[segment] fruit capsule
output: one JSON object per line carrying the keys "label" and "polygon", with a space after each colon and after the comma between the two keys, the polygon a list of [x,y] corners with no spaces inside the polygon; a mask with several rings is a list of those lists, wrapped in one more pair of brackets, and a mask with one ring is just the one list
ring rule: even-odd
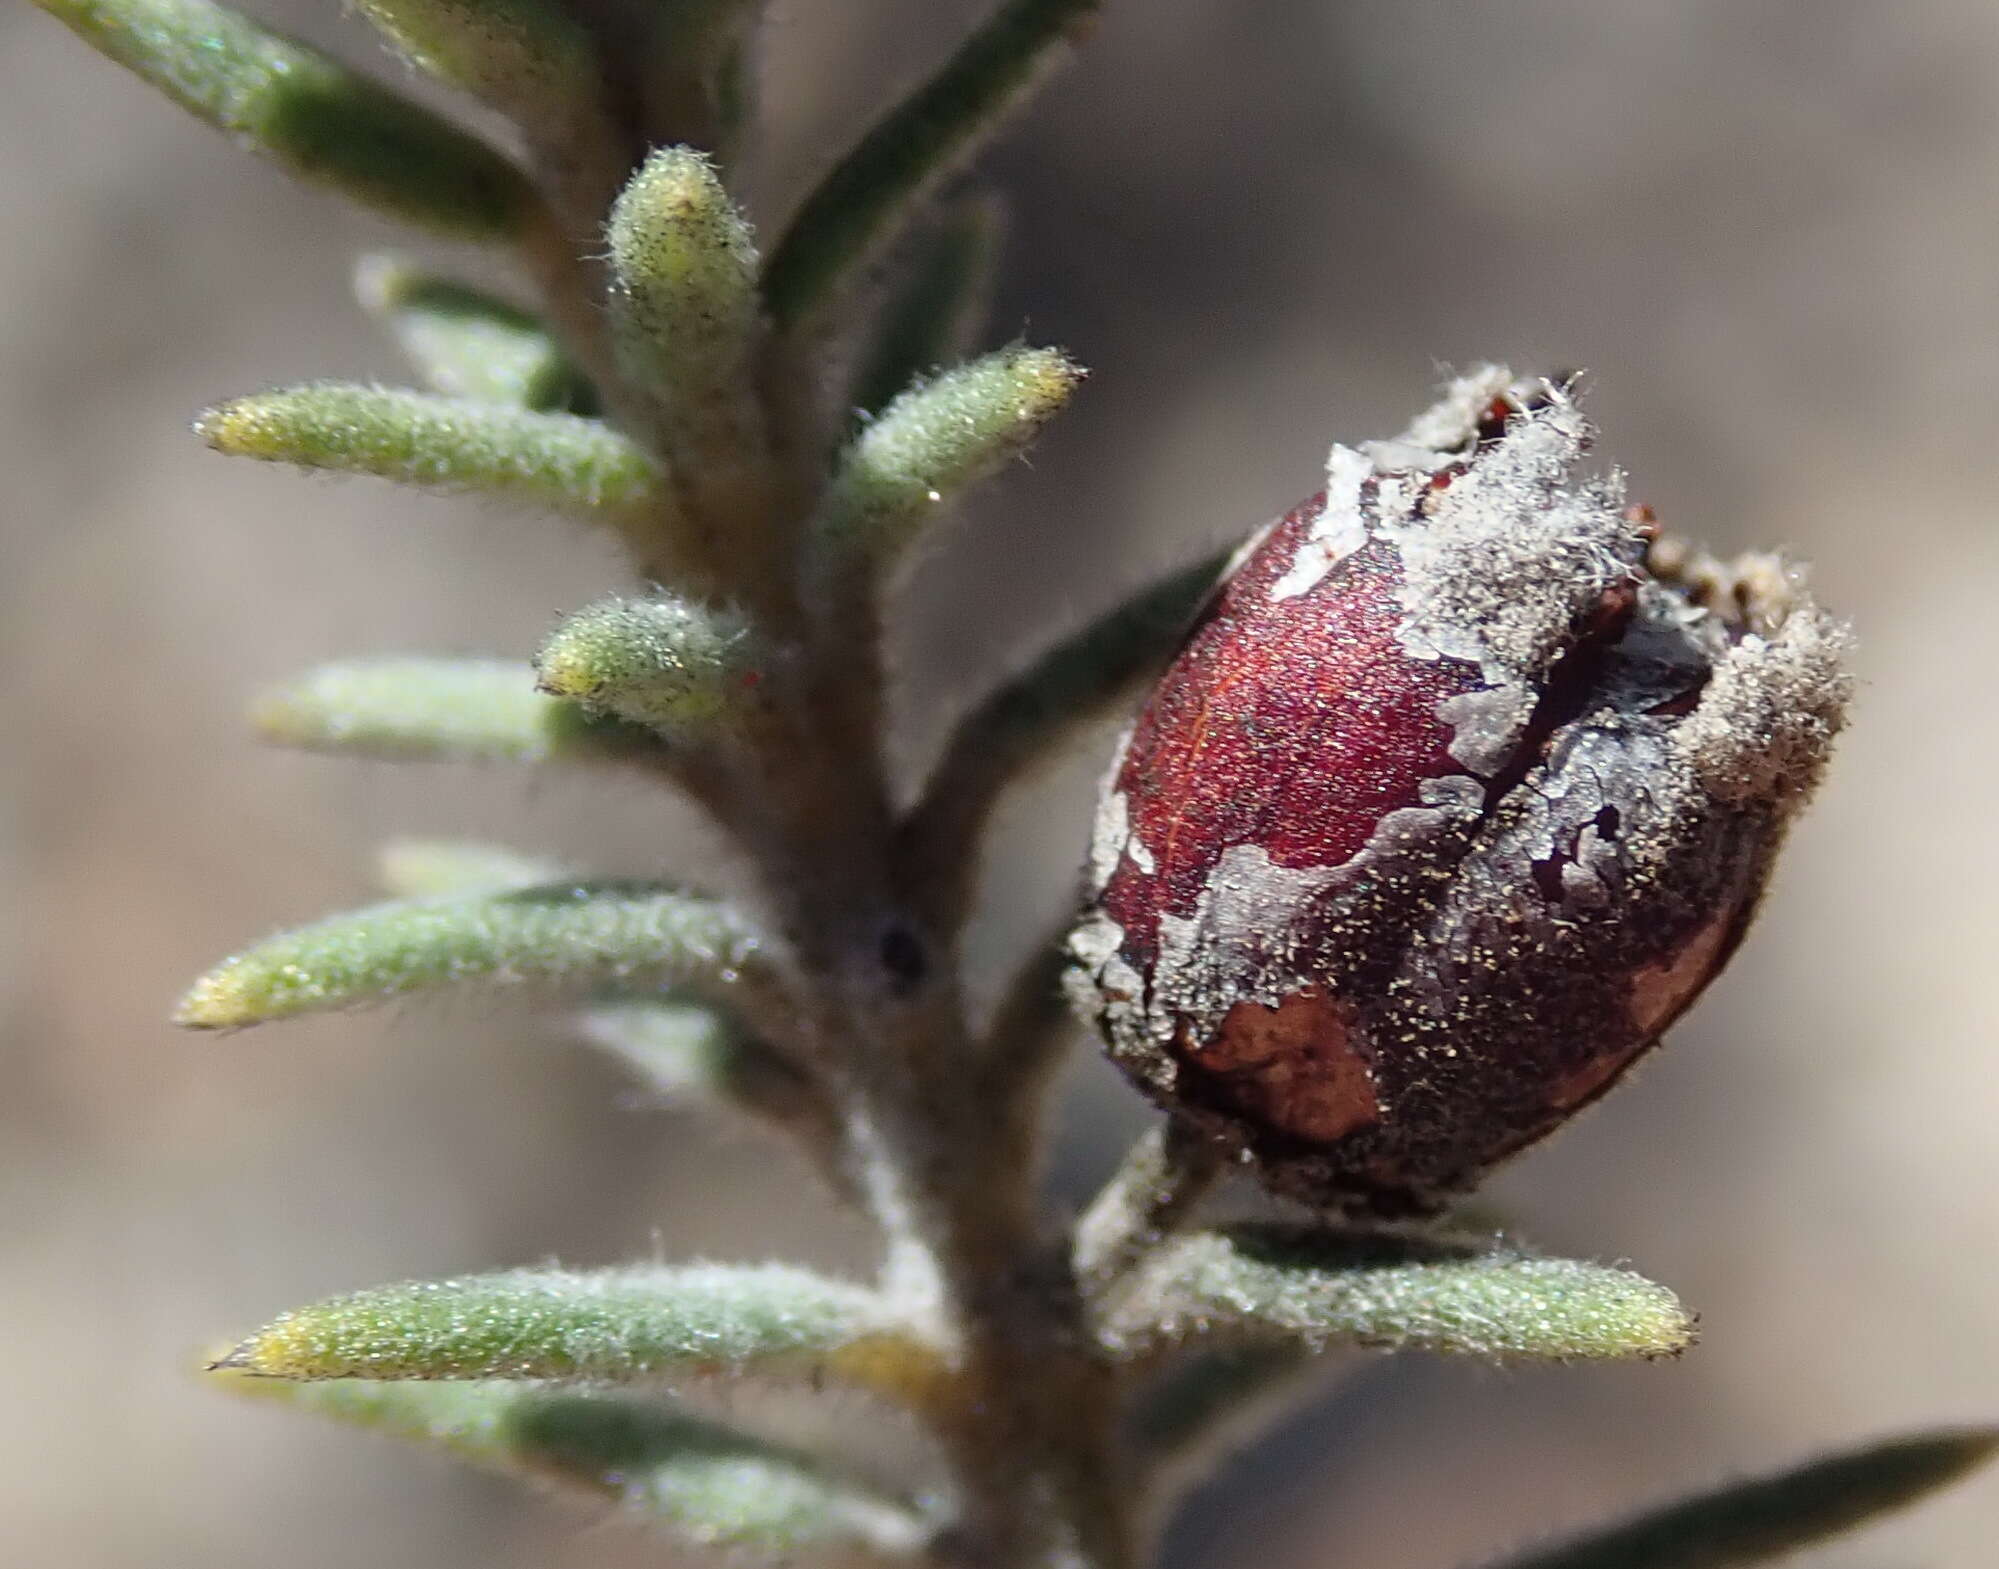
{"label": "fruit capsule", "polygon": [[1693,1001],[1742,940],[1788,823],[1815,787],[1848,694],[1843,633],[1774,557],[1723,564],[1660,538],[1647,510],[1625,506],[1621,475],[1578,476],[1592,432],[1566,383],[1520,381],[1489,367],[1459,380],[1397,440],[1332,449],[1325,490],[1267,528],[1239,556],[1124,740],[1098,805],[1084,914],[1071,940],[1073,993],[1120,1063],[1156,1100],[1240,1153],[1270,1187],[1326,1208],[1382,1217],[1428,1213],[1605,1092]]}

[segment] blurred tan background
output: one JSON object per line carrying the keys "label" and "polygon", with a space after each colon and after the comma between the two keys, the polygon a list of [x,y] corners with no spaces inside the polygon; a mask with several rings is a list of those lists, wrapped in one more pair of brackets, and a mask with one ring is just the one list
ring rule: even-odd
{"label": "blurred tan background", "polygon": [[[1312,490],[1326,441],[1398,428],[1446,361],[1589,367],[1608,452],[1670,524],[1728,546],[1782,541],[1815,560],[1823,593],[1860,625],[1865,686],[1854,730],[1746,953],[1640,1082],[1495,1188],[1545,1246],[1634,1261],[1704,1310],[1706,1342],[1678,1366],[1503,1374],[1411,1360],[1373,1364],[1193,1501],[1173,1564],[1439,1568],[1693,1482],[1905,1424],[1999,1417],[1999,1077],[1993,1072],[1999,841],[1991,831],[1999,466],[1999,9],[1985,0],[1297,0],[1259,5],[1120,0],[1085,57],[988,167],[1017,205],[998,331],[1067,343],[1099,372],[1078,407],[925,568],[908,630],[910,758],[920,758],[953,706],[1054,626]],[[554,616],[617,583],[611,552],[545,521],[214,460],[184,430],[204,401],[299,377],[402,375],[347,299],[350,254],[398,238],[235,153],[23,5],[0,30],[0,1184],[0,1557],[62,1569],[615,1566],[659,1560],[634,1534],[378,1441],[218,1398],[189,1371],[203,1347],[302,1299],[409,1275],[647,1253],[859,1259],[865,1239],[803,1198],[803,1176],[758,1144],[634,1104],[619,1077],[543,1026],[482,1003],[296,1024],[223,1040],[175,1036],[161,1018],[184,981],[246,938],[366,897],[370,847],[396,833],[488,835],[602,868],[729,874],[684,812],[605,782],[370,768],[255,750],[236,718],[254,684],[340,654],[528,651]],[[878,93],[933,59],[977,7],[962,0],[779,1],[759,193],[764,224]],[[1007,815],[978,962],[983,975],[1066,898],[1097,755],[1055,774]],[[1824,1558],[1847,1569],[1989,1564],[1999,1480],[1985,1480]],[[1131,1096],[1083,1062],[1059,1173],[1073,1199],[1139,1120]],[[373,46],[325,0],[287,0],[284,24],[364,59]]]}

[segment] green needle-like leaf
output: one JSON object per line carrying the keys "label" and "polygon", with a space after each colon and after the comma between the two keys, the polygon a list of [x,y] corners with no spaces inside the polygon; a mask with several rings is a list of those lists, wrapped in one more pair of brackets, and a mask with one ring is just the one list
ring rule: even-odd
{"label": "green needle-like leaf", "polygon": [[358,0],[360,9],[415,66],[529,128],[538,139],[558,136],[573,149],[578,134],[592,133],[606,146],[610,138],[597,105],[605,89],[596,44],[590,32],[562,7],[539,0]]}
{"label": "green needle-like leaf", "polygon": [[776,1553],[847,1547],[890,1559],[915,1553],[932,1529],[917,1510],[810,1454],[766,1441],[680,1410],[668,1401],[585,1393],[514,1382],[387,1382],[353,1379],[307,1383],[239,1376],[226,1380],[232,1390],[397,1437],[440,1446],[475,1464],[618,1502],[636,1514],[700,1545]]}
{"label": "green needle-like leaf", "polygon": [[772,257],[762,284],[768,308],[780,327],[791,330],[830,313],[832,303],[894,239],[940,182],[975,155],[1004,123],[1010,112],[1027,98],[1100,5],[1100,0],[1011,0],[962,45],[936,76],[874,126],[807,198]]}
{"label": "green needle-like leaf", "polygon": [[1506,1561],[1502,1569],[1730,1569],[1782,1557],[1912,1503],[1988,1461],[1999,1446],[1999,1427],[1915,1434],[1821,1459],[1773,1476],[1724,1486],[1561,1544],[1534,1549]]}
{"label": "green needle-like leaf", "polygon": [[963,359],[975,349],[987,319],[1003,224],[1001,204],[987,192],[958,200],[915,245],[902,282],[881,311],[855,377],[850,405],[862,417],[873,417],[915,382]]}
{"label": "green needle-like leaf", "polygon": [[611,598],[569,616],[538,653],[536,668],[541,691],[679,739],[743,720],[759,706],[770,655],[743,616],[677,596],[660,594],[642,599]]}
{"label": "green needle-like leaf", "polygon": [[706,898],[645,883],[568,883],[434,900],[385,903],[281,934],[231,958],[197,982],[181,1003],[176,1022],[195,1028],[233,1028],[313,1012],[379,1004],[411,993],[478,984],[538,982],[579,988],[622,982],[690,985],[751,1003],[771,986],[767,958],[754,928],[729,906]]}
{"label": "green needle-like leaf", "polygon": [[86,41],[246,148],[388,215],[454,237],[492,241],[516,237],[532,220],[539,206],[532,189],[514,165],[468,134],[320,53],[207,0],[35,0]]}
{"label": "green needle-like leaf", "polygon": [[595,395],[540,324],[526,312],[471,287],[385,256],[368,256],[357,265],[355,288],[362,305],[385,323],[430,388],[444,396],[511,405],[537,411],[594,413]]}
{"label": "green needle-like leaf", "polygon": [[586,513],[639,507],[659,497],[660,471],[637,446],[600,421],[564,414],[532,412],[492,403],[328,382],[241,398],[203,413],[194,428],[212,447],[227,454],[376,477],[437,490],[475,490],[516,496],[553,507]]}
{"label": "green needle-like leaf", "polygon": [[252,707],[252,722],[260,737],[282,745],[355,757],[399,761],[584,762],[622,762],[660,753],[654,736],[617,720],[591,716],[579,704],[536,691],[533,667],[509,661],[426,659],[374,659],[326,665],[260,695]]}
{"label": "green needle-like leaf", "polygon": [[1192,1234],[1162,1246],[1109,1300],[1100,1325],[1108,1345],[1121,1356],[1142,1359],[1174,1347],[1209,1341],[1294,1342],[1314,1351],[1337,1345],[1426,1351],[1500,1359],[1572,1360],[1670,1356],[1685,1350],[1694,1340],[1694,1320],[1668,1290],[1633,1274],[1606,1266],[1391,1235],[1369,1236],[1287,1227],[1245,1225]]}
{"label": "green needle-like leaf", "polygon": [[750,230],[706,156],[683,146],[655,151],[618,197],[606,229],[614,280],[609,315],[619,365],[651,405],[662,449],[698,515],[729,519],[754,518],[766,441],[754,379],[754,360],[762,330],[755,284],[757,256]]}
{"label": "green needle-like leaf", "polygon": [[814,528],[813,552],[838,576],[860,569],[879,572],[894,565],[931,519],[966,489],[1024,451],[1080,384],[1085,372],[1058,351],[1016,345],[955,368],[897,397],[847,448]]}
{"label": "green needle-like leaf", "polygon": [[848,1379],[873,1386],[883,1368],[934,1375],[937,1359],[872,1290],[787,1265],[642,1266],[588,1273],[541,1269],[394,1285],[341,1296],[285,1314],[238,1346],[218,1366],[289,1379],[572,1379],[618,1383],[743,1371]]}
{"label": "green needle-like leaf", "polygon": [[1210,592],[1230,555],[1225,551],[1150,586],[1051,649],[973,708],[957,725],[903,831],[911,860],[922,868],[944,914],[964,909],[977,869],[975,838],[1004,794],[1038,763],[1051,758],[1077,729],[1131,701],[1140,682],[1163,666],[1183,639],[1194,614]]}

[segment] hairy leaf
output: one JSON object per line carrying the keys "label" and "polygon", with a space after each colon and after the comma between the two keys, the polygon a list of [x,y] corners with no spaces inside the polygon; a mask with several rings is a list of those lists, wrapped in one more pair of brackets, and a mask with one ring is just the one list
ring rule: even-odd
{"label": "hairy leaf", "polygon": [[368,256],[357,264],[355,290],[363,306],[385,323],[430,388],[444,396],[511,405],[541,412],[595,413],[597,398],[536,318],[514,306],[474,288],[387,256]]}
{"label": "hairy leaf", "polygon": [[740,1432],[678,1409],[671,1402],[572,1391],[513,1381],[390,1382],[350,1379],[307,1383],[239,1376],[227,1380],[235,1390],[393,1436],[438,1445],[478,1465],[610,1499],[698,1544],[779,1553],[847,1546],[890,1558],[915,1552],[931,1529],[918,1511],[815,1456]]}
{"label": "hairy leaf", "polygon": [[765,440],[752,363],[762,329],[754,283],[758,256],[749,230],[707,157],[683,146],[655,151],[617,198],[607,230],[613,276],[611,323],[619,365],[648,399],[666,458],[701,516],[734,517],[752,505]]}
{"label": "hairy leaf", "polygon": [[1999,1447],[1999,1427],[1919,1433],[1824,1458],[1773,1476],[1727,1485],[1560,1544],[1533,1549],[1506,1561],[1503,1569],[1729,1569],[1782,1557],[1912,1503],[1986,1462]]}
{"label": "hairy leaf", "polygon": [[1085,372],[1057,351],[1015,345],[953,369],[897,397],[847,448],[815,526],[815,549],[828,564],[855,563],[880,569],[898,559],[926,522],[963,491],[1024,451],[1080,384]]}
{"label": "hairy leaf", "polygon": [[787,1265],[644,1266],[590,1273],[541,1269],[396,1285],[341,1296],[286,1314],[245,1341],[216,1365],[267,1376],[296,1379],[576,1379],[622,1383],[679,1376],[747,1371],[839,1377],[872,1386],[887,1368],[898,1378],[934,1374],[935,1357],[871,1290]]}
{"label": "hairy leaf", "polygon": [[244,397],[209,410],[196,421],[196,431],[215,449],[227,454],[376,477],[425,488],[506,493],[561,509],[589,512],[639,507],[660,497],[660,474],[641,449],[600,421],[565,414],[539,413],[486,402],[339,383],[324,383]]}
{"label": "hairy leaf", "polygon": [[644,599],[610,598],[567,617],[536,657],[540,690],[579,703],[591,711],[646,726],[674,738],[743,720],[757,705],[769,654],[742,615],[677,596],[659,593]]}
{"label": "hairy leaf", "polygon": [[1364,1235],[1285,1227],[1245,1225],[1192,1234],[1162,1246],[1112,1299],[1101,1324],[1107,1342],[1119,1355],[1142,1358],[1168,1348],[1207,1340],[1292,1341],[1312,1349],[1347,1344],[1390,1350],[1423,1350],[1498,1359],[1591,1359],[1671,1356],[1689,1347],[1695,1321],[1668,1290],[1629,1272],[1595,1264],[1394,1235]]}
{"label": "hairy leaf", "polygon": [[820,315],[892,242],[941,181],[976,154],[1032,92],[1072,39],[1099,8],[1100,0],[1010,0],[970,37],[932,79],[875,125],[814,189],[791,223],[764,273],[763,293],[771,314],[782,327],[793,328]]}
{"label": "hairy leaf", "polygon": [[725,994],[753,993],[771,983],[761,942],[751,925],[731,907],[708,898],[643,883],[567,882],[533,888],[377,905],[276,936],[228,960],[197,982],[181,1003],[176,1022],[196,1028],[233,1028],[306,1013],[382,1003],[411,993],[478,984],[541,982],[589,988],[626,980],[713,987]]}
{"label": "hairy leaf", "polygon": [[873,417],[911,385],[972,353],[988,315],[1003,223],[1001,203],[987,192],[958,200],[914,246],[903,281],[880,313],[854,379],[850,405],[862,417]]}
{"label": "hairy leaf", "polygon": [[615,762],[658,753],[658,743],[650,734],[614,719],[593,716],[576,703],[536,691],[533,667],[508,661],[427,659],[374,659],[326,665],[260,695],[252,706],[251,721],[261,738],[283,745],[350,756],[398,761]]}
{"label": "hairy leaf", "polygon": [[572,147],[581,121],[594,123],[603,85],[596,44],[589,31],[562,7],[542,0],[358,0],[360,9],[416,67],[544,135],[555,129]]}
{"label": "hairy leaf", "polygon": [[473,137],[330,58],[207,0],[35,0],[89,43],[246,148],[388,215],[454,237],[493,241],[517,236],[530,222],[538,203],[527,181],[508,161]]}

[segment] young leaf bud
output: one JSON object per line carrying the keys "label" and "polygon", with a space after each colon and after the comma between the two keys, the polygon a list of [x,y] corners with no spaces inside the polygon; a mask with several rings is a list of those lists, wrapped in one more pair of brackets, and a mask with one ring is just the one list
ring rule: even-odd
{"label": "young leaf bud", "polygon": [[1491,366],[1461,379],[1397,440],[1332,449],[1326,489],[1252,539],[1141,713],[1110,774],[1097,814],[1086,913],[1072,938],[1072,989],[1123,1067],[1158,1101],[1241,1153],[1273,1188],[1325,1207],[1386,1217],[1430,1212],[1603,1093],[1691,1003],[1741,941],[1788,823],[1815,787],[1848,695],[1843,632],[1772,557],[1725,566],[1658,539],[1646,509],[1625,507],[1621,475],[1576,476],[1593,433],[1564,383],[1518,381]]}

